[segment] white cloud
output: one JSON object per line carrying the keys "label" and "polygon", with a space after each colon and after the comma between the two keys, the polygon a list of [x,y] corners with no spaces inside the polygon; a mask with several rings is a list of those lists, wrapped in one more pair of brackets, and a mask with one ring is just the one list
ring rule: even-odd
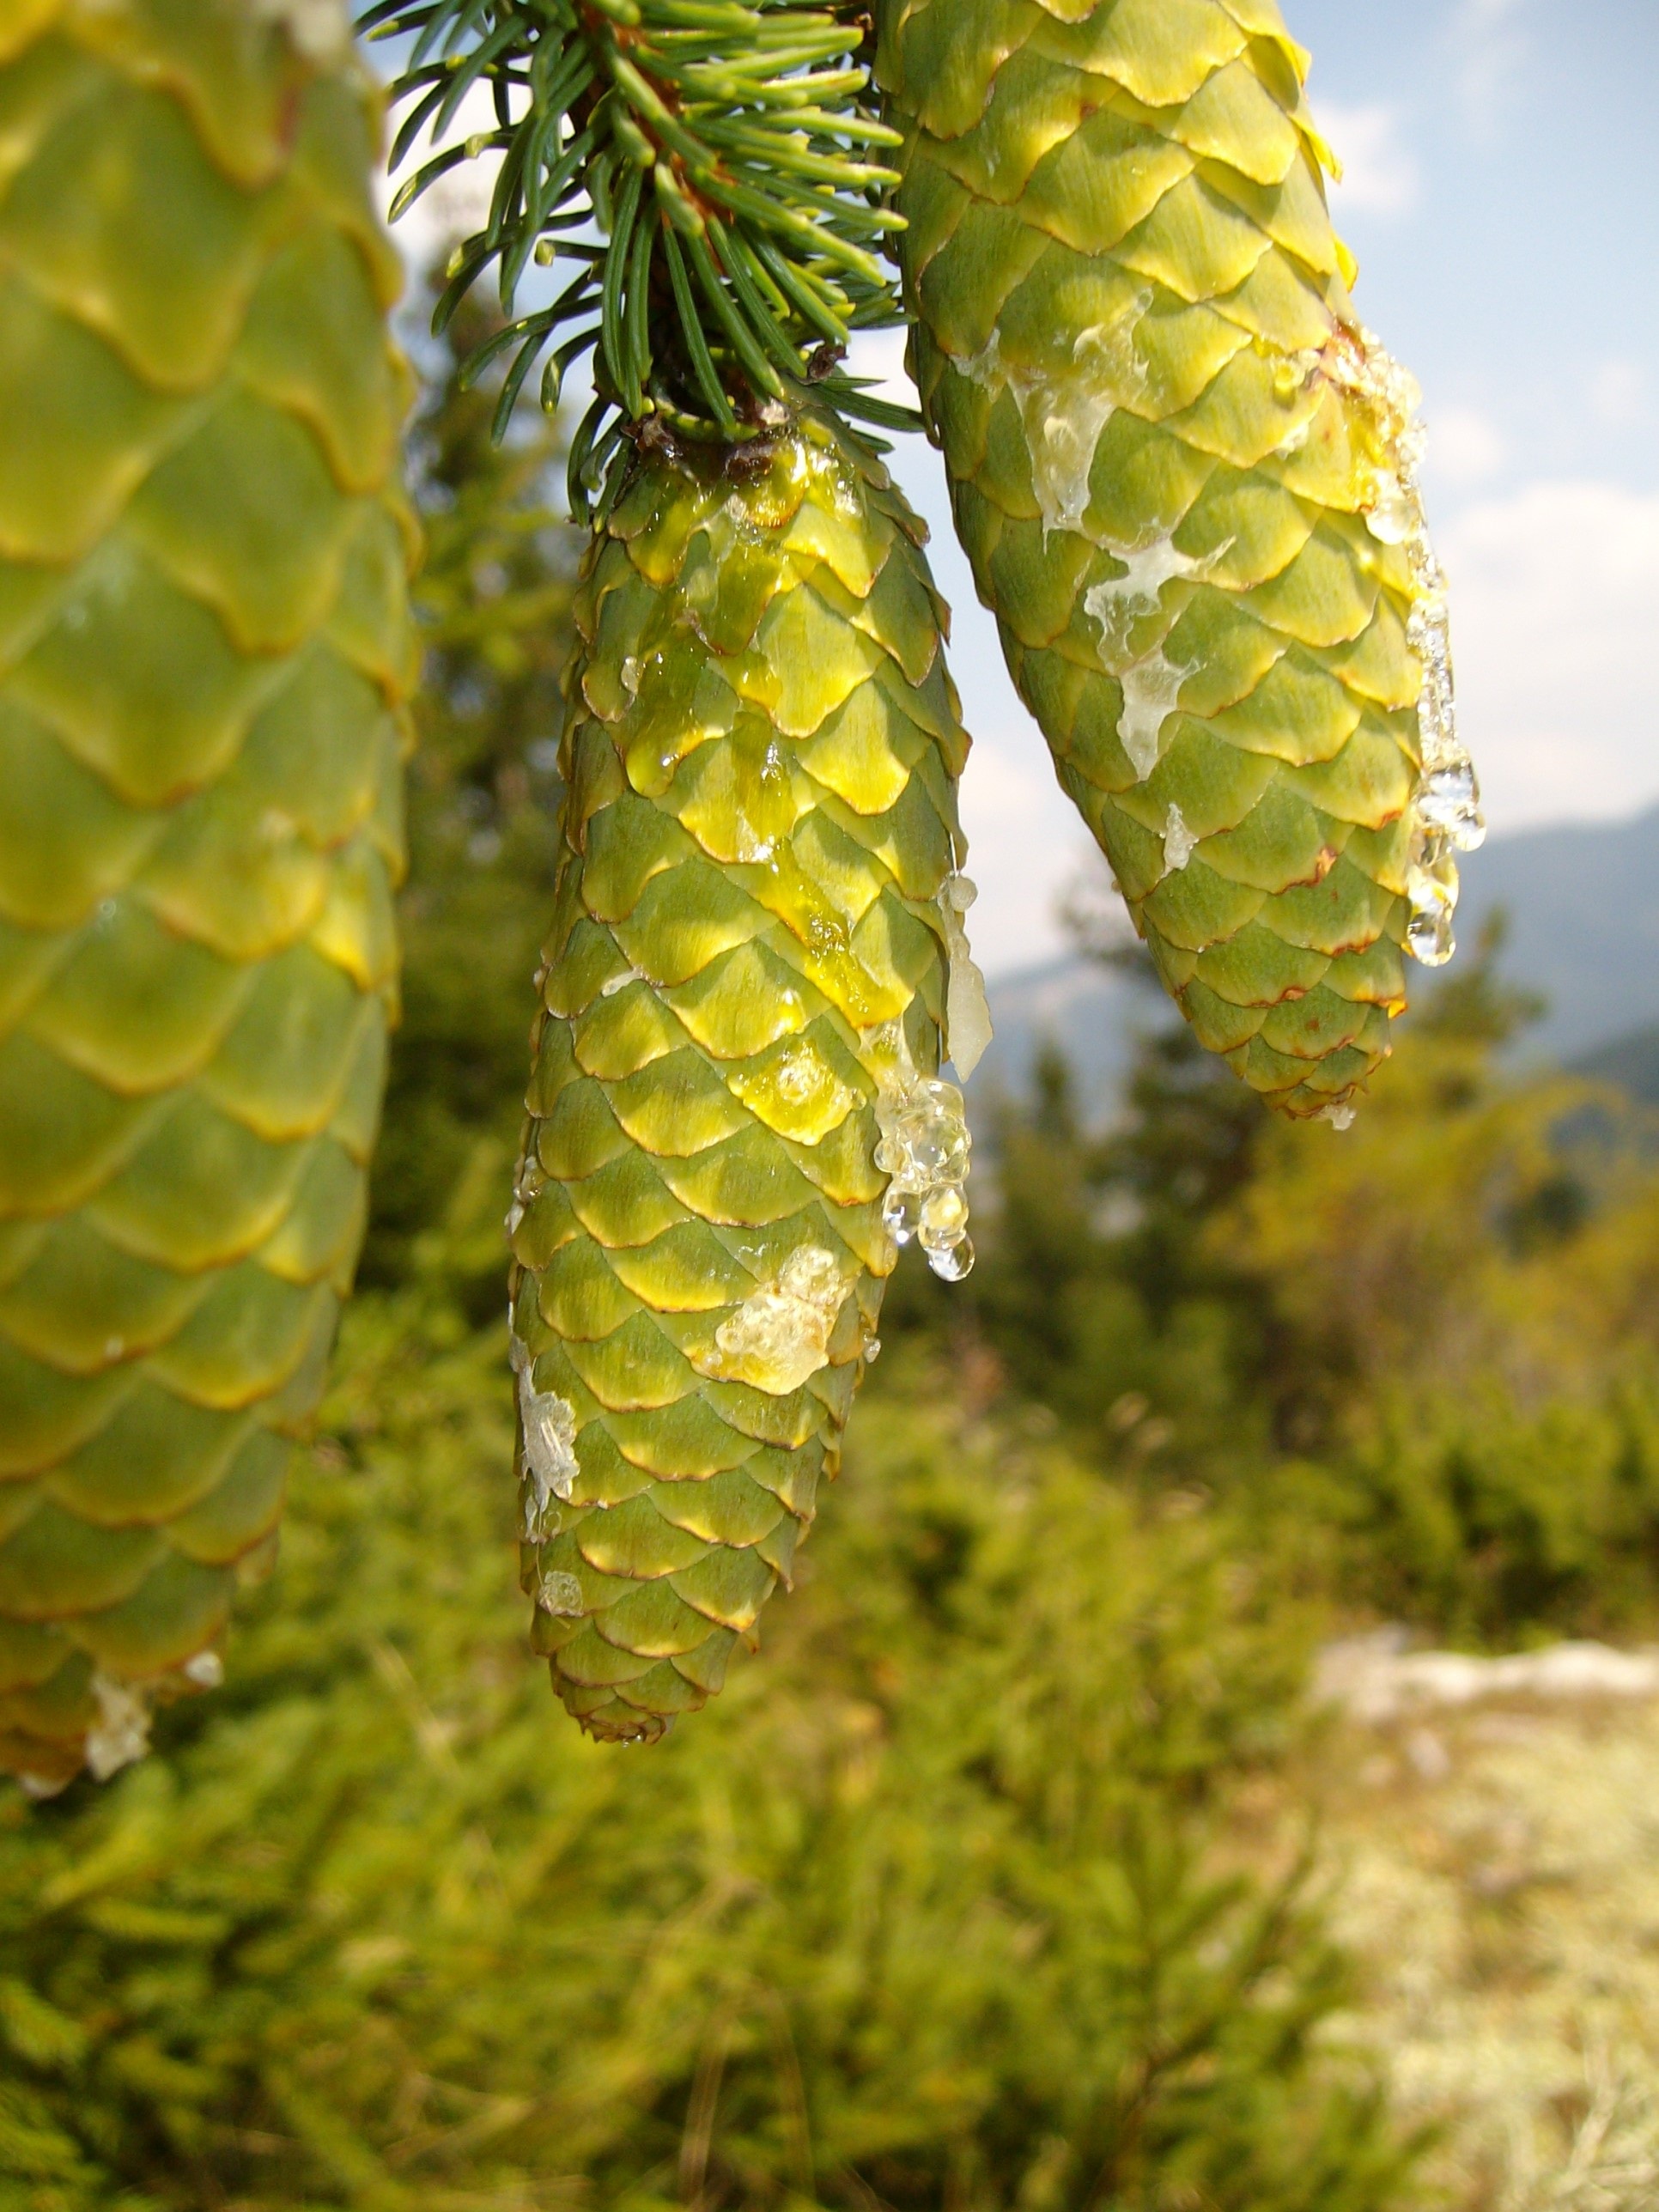
{"label": "white cloud", "polygon": [[914,407],[917,404],[917,392],[904,366],[906,333],[902,328],[856,333],[849,349],[847,366],[849,374],[876,380],[877,396],[894,404]]}
{"label": "white cloud", "polygon": [[1467,407],[1450,406],[1432,410],[1428,416],[1429,457],[1435,477],[1451,488],[1468,489],[1489,478],[1502,467],[1509,454],[1506,442],[1498,426],[1480,410]]}
{"label": "white cloud", "polygon": [[1659,797],[1659,688],[1654,681],[1654,641],[1659,635],[1659,497],[1594,481],[1536,483],[1513,495],[1469,507],[1443,535],[1442,550],[1452,580],[1453,636],[1464,731],[1481,775],[1493,827],[1500,831],[1550,820],[1619,816]]}
{"label": "white cloud", "polygon": [[1468,124],[1477,137],[1489,140],[1497,135],[1504,114],[1512,103],[1517,84],[1532,50],[1531,34],[1523,19],[1531,0],[1461,0],[1452,26],[1453,45],[1457,56],[1457,87]]}
{"label": "white cloud", "polygon": [[1418,162],[1401,138],[1402,118],[1399,109],[1382,102],[1352,106],[1323,100],[1316,104],[1316,118],[1342,166],[1343,177],[1333,193],[1339,216],[1352,213],[1389,216],[1408,212],[1418,202],[1421,182]]}
{"label": "white cloud", "polygon": [[1647,412],[1648,377],[1639,363],[1625,358],[1606,362],[1592,380],[1590,395],[1592,410],[1599,422],[1613,428],[1630,428],[1641,420]]}
{"label": "white cloud", "polygon": [[[502,155],[492,150],[466,160],[447,172],[410,205],[393,227],[392,234],[412,272],[422,273],[441,250],[446,252],[459,238],[476,233],[486,224]],[[462,143],[472,135],[491,133],[497,127],[493,100],[487,87],[477,83],[467,92],[441,143],[443,149]],[[437,152],[423,132],[384,192],[388,206],[398,188]]]}

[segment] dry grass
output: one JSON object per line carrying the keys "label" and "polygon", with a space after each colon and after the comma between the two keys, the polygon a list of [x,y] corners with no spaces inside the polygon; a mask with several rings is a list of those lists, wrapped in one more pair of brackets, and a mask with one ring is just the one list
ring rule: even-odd
{"label": "dry grass", "polygon": [[1659,1698],[1480,1698],[1452,1708],[1417,1702],[1383,1723],[1339,1722],[1319,1765],[1326,1850],[1337,1875],[1336,1929],[1363,1962],[1365,2006],[1341,2023],[1341,2037],[1382,2057],[1404,2115],[1443,2124],[1429,2172],[1435,2196],[1457,2212],[1651,2212],[1659,2206]]}

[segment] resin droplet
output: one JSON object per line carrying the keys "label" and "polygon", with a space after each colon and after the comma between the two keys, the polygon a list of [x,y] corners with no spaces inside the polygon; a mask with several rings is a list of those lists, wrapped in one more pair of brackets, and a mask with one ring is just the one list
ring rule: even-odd
{"label": "resin droplet", "polygon": [[1200,559],[1181,553],[1167,533],[1134,550],[1111,549],[1114,557],[1124,564],[1127,574],[1091,586],[1084,597],[1085,611],[1099,625],[1103,647],[1115,660],[1131,660],[1137,657],[1133,639],[1138,624],[1162,613],[1162,589],[1170,580],[1198,579],[1214,566],[1214,557]]}
{"label": "resin droplet", "polygon": [[[1127,573],[1091,586],[1084,595],[1084,609],[1100,630],[1103,663],[1119,680],[1123,697],[1117,732],[1139,780],[1146,781],[1158,763],[1163,723],[1177,705],[1181,686],[1195,672],[1196,663],[1172,663],[1165,650],[1166,641],[1180,616],[1184,599],[1165,610],[1161,594],[1169,582],[1199,582],[1208,577],[1235,542],[1231,538],[1206,556],[1181,553],[1168,533],[1135,547],[1112,546],[1109,549]],[[1158,620],[1162,635],[1149,640],[1144,625]]]}
{"label": "resin droplet", "polygon": [[1365,512],[1366,526],[1378,542],[1390,546],[1408,544],[1417,526],[1417,502],[1396,474],[1385,471],[1377,473]]}
{"label": "resin droplet", "polygon": [[[503,1221],[503,1225],[509,1240],[515,1235],[528,1206],[545,1186],[546,1176],[538,1162],[532,1157],[520,1161],[514,1185],[512,1202]],[[512,1326],[512,1315],[508,1311],[509,1331]]]}
{"label": "resin droplet", "polygon": [[1455,954],[1455,941],[1451,910],[1445,906],[1427,906],[1413,910],[1407,927],[1407,947],[1419,964],[1433,968],[1445,965]]}
{"label": "resin droplet", "polygon": [[1091,498],[1092,471],[1101,434],[1117,408],[1145,397],[1149,374],[1138,344],[1138,325],[1153,304],[1153,293],[1145,289],[1123,302],[1115,314],[1079,332],[1069,357],[1030,368],[1006,360],[996,332],[982,352],[958,364],[971,380],[992,393],[1010,391],[1020,414],[1031,459],[1033,479],[1046,530],[1079,530]]}
{"label": "resin droplet", "polygon": [[1172,803],[1169,808],[1164,836],[1164,849],[1166,871],[1171,872],[1185,870],[1200,840],[1186,823],[1178,805]]}
{"label": "resin droplet", "polygon": [[1465,852],[1479,849],[1486,840],[1486,828],[1481,812],[1478,785],[1473,765],[1468,759],[1426,774],[1416,798],[1417,819],[1427,829],[1442,832],[1456,849]]}
{"label": "resin droplet", "polygon": [[1427,441],[1417,416],[1422,396],[1416,382],[1364,326],[1342,326],[1319,358],[1319,371],[1367,417],[1376,459],[1360,488],[1359,509],[1377,543],[1404,550],[1413,596],[1407,636],[1420,667],[1418,714],[1420,774],[1413,803],[1413,848],[1407,886],[1411,911],[1407,936],[1407,950],[1424,965],[1443,965],[1454,952],[1452,919],[1459,891],[1454,852],[1478,849],[1486,835],[1474,769],[1458,734],[1445,576],[1430,536],[1419,482]]}
{"label": "resin droplet", "polygon": [[1193,664],[1171,664],[1161,645],[1146,658],[1120,672],[1123,703],[1117,731],[1126,753],[1142,782],[1152,774],[1161,756],[1160,738],[1164,721],[1176,706],[1182,685],[1194,671]]}
{"label": "resin droplet", "polygon": [[575,1410],[560,1395],[536,1391],[529,1349],[515,1334],[509,1340],[510,1361],[518,1376],[520,1411],[523,1436],[522,1457],[524,1476],[528,1487],[524,1506],[523,1534],[528,1543],[540,1542],[555,1531],[557,1518],[552,1501],[569,1501],[580,1470],[575,1448]]}
{"label": "resin droplet", "polygon": [[937,1253],[929,1255],[929,1264],[936,1276],[948,1283],[960,1282],[970,1273],[975,1262],[975,1251],[970,1239],[964,1236],[954,1244]]}
{"label": "resin droplet", "polygon": [[931,1268],[948,1280],[958,1275],[945,1264],[950,1254],[964,1241],[969,1209],[963,1187],[968,1174],[971,1143],[961,1090],[941,1079],[921,1077],[915,1072],[900,1032],[893,1065],[878,1093],[877,1115],[880,1137],[874,1156],[876,1167],[890,1177],[884,1206],[884,1223],[899,1246],[919,1236]]}
{"label": "resin droplet", "polygon": [[1440,832],[1419,829],[1407,879],[1407,892],[1411,909],[1407,937],[1407,949],[1421,964],[1432,967],[1444,965],[1455,951],[1453,921],[1460,889],[1458,872],[1449,841]]}
{"label": "resin droplet", "polygon": [[992,1039],[993,1030],[982,974],[972,955],[963,918],[978,895],[972,880],[958,873],[949,878],[938,896],[949,957],[946,1017],[946,1042],[949,1058],[964,1080],[970,1076]]}
{"label": "resin droplet", "polygon": [[535,1601],[538,1609],[554,1617],[580,1618],[585,1609],[581,1584],[574,1574],[562,1571],[540,1572],[537,1582]]}
{"label": "resin droplet", "polygon": [[740,806],[735,810],[732,858],[740,863],[760,866],[770,863],[776,854],[776,840],[763,835]]}
{"label": "resin droplet", "polygon": [[[890,1185],[884,1206],[884,1224],[896,1245],[902,1247],[912,1240],[920,1227],[921,1194]],[[883,1166],[882,1148],[878,1146],[876,1157],[878,1167]]]}
{"label": "resin droplet", "polygon": [[1345,1100],[1339,1102],[1334,1101],[1322,1109],[1317,1118],[1328,1122],[1336,1132],[1344,1133],[1353,1127],[1357,1118],[1356,1108],[1351,1101]]}
{"label": "resin droplet", "polygon": [[714,1352],[695,1363],[713,1379],[741,1382],[773,1395],[787,1395],[829,1363],[829,1343],[847,1296],[848,1282],[840,1261],[823,1247],[804,1246],[790,1255],[774,1282],[756,1291],[717,1329]]}
{"label": "resin droplet", "polygon": [[893,1178],[893,1190],[916,1196],[918,1206],[939,1184],[960,1184],[965,1180],[971,1143],[959,1088],[942,1079],[916,1077],[905,1089],[884,1095],[878,1103],[878,1118],[882,1134],[875,1156],[877,1166]]}
{"label": "resin droplet", "polygon": [[94,1671],[90,1685],[100,1711],[98,1720],[87,1734],[85,1743],[86,1765],[97,1781],[105,1782],[123,1767],[142,1759],[148,1753],[151,1718],[147,1701],[140,1690]]}
{"label": "resin droplet", "polygon": [[919,1210],[919,1239],[931,1265],[937,1273],[940,1260],[965,1241],[969,1208],[959,1187],[946,1185],[930,1194]]}
{"label": "resin droplet", "polygon": [[808,1038],[802,1038],[786,1047],[780,1054],[773,1078],[778,1096],[789,1105],[800,1109],[817,1105],[837,1123],[857,1102],[854,1095],[840,1080],[836,1073]]}
{"label": "resin droplet", "polygon": [[210,1649],[198,1652],[185,1662],[180,1670],[186,1679],[199,1687],[210,1690],[222,1686],[224,1679],[224,1666],[220,1654]]}
{"label": "resin droplet", "polygon": [[836,1068],[808,1035],[786,1040],[771,1060],[740,1071],[732,1079],[732,1088],[744,1103],[763,1121],[793,1142],[816,1146],[846,1121],[861,1103],[859,1093],[842,1080]]}

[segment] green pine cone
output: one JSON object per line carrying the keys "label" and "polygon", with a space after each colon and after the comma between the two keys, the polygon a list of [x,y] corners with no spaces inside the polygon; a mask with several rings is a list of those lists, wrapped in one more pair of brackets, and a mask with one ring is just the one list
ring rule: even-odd
{"label": "green pine cone", "polygon": [[565,845],[543,976],[525,1155],[513,1210],[513,1355],[520,1382],[525,1589],[536,1598],[535,1637],[567,1707],[601,1739],[652,1740],[720,1688],[731,1649],[791,1565],[873,1341],[884,1278],[912,1232],[948,1279],[967,1273],[961,1092],[936,1077],[947,1023],[959,1069],[976,1054],[981,1006],[963,937],[955,784],[968,748],[940,645],[945,617],[920,550],[922,533],[872,453],[825,420],[807,416],[750,447],[644,451],[591,549],[576,608],[581,643],[568,681]]}
{"label": "green pine cone", "polygon": [[292,1432],[311,1409],[358,1246],[397,975],[391,890],[401,868],[399,779],[415,650],[406,601],[413,528],[395,484],[406,379],[385,330],[400,275],[369,197],[376,106],[350,57],[344,16],[296,0],[17,0],[0,18],[0,1765],[45,1795],[87,1765],[100,1776],[143,1751],[149,1699],[212,1684],[234,1585],[270,1556]]}
{"label": "green pine cone", "polygon": [[878,70],[906,137],[901,245],[924,413],[946,458],[958,527],[1019,690],[1048,736],[1060,777],[1105,852],[1161,975],[1202,1041],[1287,1114],[1348,1118],[1350,1099],[1387,1052],[1390,1017],[1405,1005],[1404,947],[1433,965],[1449,956],[1456,849],[1480,842],[1477,789],[1454,726],[1443,583],[1422,518],[1414,386],[1354,320],[1346,288],[1353,268],[1333,232],[1302,84],[1306,62],[1268,0],[884,0]]}

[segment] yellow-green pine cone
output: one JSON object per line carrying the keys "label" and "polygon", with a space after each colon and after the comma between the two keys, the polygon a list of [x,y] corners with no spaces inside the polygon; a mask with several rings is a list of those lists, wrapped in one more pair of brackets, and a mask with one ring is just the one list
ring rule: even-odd
{"label": "yellow-green pine cone", "polygon": [[750,447],[646,452],[591,549],[576,607],[581,643],[568,678],[564,844],[538,1017],[526,1150],[513,1210],[513,1360],[519,1376],[525,1589],[536,1599],[535,1637],[567,1707],[601,1739],[652,1740],[713,1693],[811,1520],[819,1476],[834,1474],[851,1397],[873,1342],[884,1276],[912,1229],[947,1278],[967,1272],[961,1093],[937,1077],[948,995],[970,1000],[948,960],[959,939],[956,782],[968,748],[942,653],[943,615],[920,549],[922,533],[872,453],[811,416]]}
{"label": "yellow-green pine cone", "polygon": [[901,244],[922,405],[947,462],[958,527],[1019,690],[1048,736],[1060,779],[1103,848],[1163,977],[1200,1038],[1284,1111],[1338,1117],[1387,1050],[1390,1018],[1405,1003],[1403,945],[1433,962],[1449,956],[1454,847],[1479,842],[1478,793],[1452,724],[1443,581],[1422,522],[1413,386],[1352,319],[1350,262],[1333,231],[1302,85],[1306,60],[1267,0],[884,0],[878,66],[896,118],[906,130]]}
{"label": "yellow-green pine cone", "polygon": [[398,784],[415,653],[405,592],[413,532],[395,482],[406,380],[385,327],[400,276],[369,197],[378,112],[331,9],[222,0],[11,0],[0,25],[0,1765],[44,1795],[87,1765],[101,1776],[143,1750],[149,1698],[211,1684],[233,1587],[270,1554],[291,1434],[311,1409],[358,1246],[397,970],[391,890],[403,865]]}

